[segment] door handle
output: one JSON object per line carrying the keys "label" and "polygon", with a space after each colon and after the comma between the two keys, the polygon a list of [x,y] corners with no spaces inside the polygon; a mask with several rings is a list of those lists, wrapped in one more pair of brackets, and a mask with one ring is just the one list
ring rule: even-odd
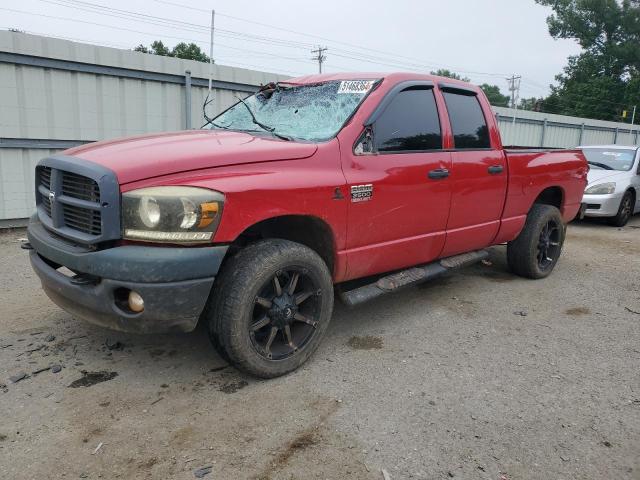
{"label": "door handle", "polygon": [[435,169],[428,172],[428,178],[433,179],[440,179],[447,178],[449,175],[449,170],[445,168],[437,168],[439,169]]}
{"label": "door handle", "polygon": [[488,168],[488,173],[494,175],[492,174],[497,174],[502,173],[504,169],[502,165],[493,165],[489,167]]}

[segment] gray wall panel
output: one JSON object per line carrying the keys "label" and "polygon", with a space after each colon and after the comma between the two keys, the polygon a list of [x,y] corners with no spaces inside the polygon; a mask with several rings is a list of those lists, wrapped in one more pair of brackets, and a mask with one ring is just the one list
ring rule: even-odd
{"label": "gray wall panel", "polygon": [[[62,141],[85,142],[160,131],[183,130],[187,124],[186,115],[184,76],[187,70],[191,71],[194,82],[191,95],[191,124],[195,129],[203,125],[202,106],[208,90],[200,85],[207,84],[209,66],[199,62],[156,56],[38,36],[5,31],[0,33],[0,220],[29,217],[34,207],[34,167],[39,159],[57,151],[41,147]],[[262,84],[287,78],[276,74],[215,65],[214,70],[215,89],[208,113],[213,115],[235,102],[235,95],[246,96],[251,89],[255,90]],[[17,144],[22,148],[6,148]]]}

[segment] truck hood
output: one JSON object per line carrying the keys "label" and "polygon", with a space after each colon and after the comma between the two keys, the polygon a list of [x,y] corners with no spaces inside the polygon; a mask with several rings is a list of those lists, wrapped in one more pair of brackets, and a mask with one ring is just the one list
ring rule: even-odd
{"label": "truck hood", "polygon": [[619,171],[600,169],[590,169],[587,176],[589,186],[600,183],[619,180],[625,178],[630,174],[626,171]]}
{"label": "truck hood", "polygon": [[153,177],[207,168],[280,160],[293,160],[307,158],[313,155],[317,149],[317,145],[309,143],[290,142],[270,137],[256,136],[243,132],[212,130],[192,130],[131,137],[88,144],[65,151],[64,154],[87,160],[101,165],[115,172],[120,184],[124,184]]}

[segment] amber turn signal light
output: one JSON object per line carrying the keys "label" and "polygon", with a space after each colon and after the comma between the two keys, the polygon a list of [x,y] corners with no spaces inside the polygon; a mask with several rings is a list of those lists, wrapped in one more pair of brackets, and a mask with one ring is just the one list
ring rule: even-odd
{"label": "amber turn signal light", "polygon": [[207,203],[202,203],[200,206],[201,214],[201,218],[197,228],[204,228],[210,225],[214,221],[215,217],[219,210],[218,203],[214,202]]}

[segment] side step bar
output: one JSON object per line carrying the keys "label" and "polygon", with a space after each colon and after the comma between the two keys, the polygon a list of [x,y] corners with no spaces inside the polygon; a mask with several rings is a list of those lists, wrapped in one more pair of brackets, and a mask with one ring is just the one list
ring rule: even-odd
{"label": "side step bar", "polygon": [[451,270],[467,266],[481,261],[487,258],[489,254],[487,250],[479,250],[445,258],[425,265],[414,267],[385,276],[372,283],[346,291],[338,290],[340,297],[345,304],[349,306],[354,306],[368,301],[383,295],[394,292],[402,288],[422,283],[437,277]]}

